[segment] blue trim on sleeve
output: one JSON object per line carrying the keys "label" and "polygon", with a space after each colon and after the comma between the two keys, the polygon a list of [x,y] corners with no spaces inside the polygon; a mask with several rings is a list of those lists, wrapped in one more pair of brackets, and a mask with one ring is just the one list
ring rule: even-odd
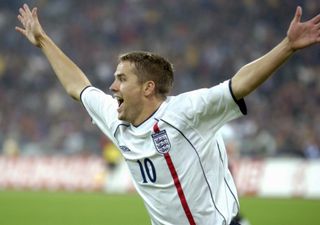
{"label": "blue trim on sleeve", "polygon": [[91,87],[93,86],[89,85],[87,86],[81,91],[80,96],[80,100],[82,103],[82,95],[85,90],[90,87]]}
{"label": "blue trim on sleeve", "polygon": [[247,115],[247,108],[245,102],[243,98],[238,100],[236,98],[234,95],[232,88],[232,79],[230,79],[229,84],[229,89],[232,97],[235,102],[239,107],[239,108],[243,115]]}

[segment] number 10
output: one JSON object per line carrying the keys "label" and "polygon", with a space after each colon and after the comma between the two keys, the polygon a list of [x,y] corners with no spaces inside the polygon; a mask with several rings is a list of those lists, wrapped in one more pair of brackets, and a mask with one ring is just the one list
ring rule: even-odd
{"label": "number 10", "polygon": [[[146,158],[142,161],[145,163],[143,163],[139,160],[137,160],[141,173],[143,181],[143,183],[148,183],[148,179],[149,180],[153,183],[155,183],[156,179],[156,171],[154,166],[152,162],[149,158]],[[147,174],[147,178],[146,176]]]}

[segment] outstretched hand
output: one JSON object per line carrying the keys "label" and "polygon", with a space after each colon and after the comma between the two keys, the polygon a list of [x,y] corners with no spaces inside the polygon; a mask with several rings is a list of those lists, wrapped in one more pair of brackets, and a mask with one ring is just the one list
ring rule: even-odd
{"label": "outstretched hand", "polygon": [[299,6],[298,6],[294,17],[287,32],[287,36],[290,42],[291,48],[294,50],[296,50],[307,47],[314,44],[319,43],[320,43],[320,14],[309,20],[305,22],[301,22],[302,10],[303,9]]}
{"label": "outstretched hand", "polygon": [[20,13],[17,17],[21,23],[23,27],[23,28],[16,26],[15,29],[17,31],[24,35],[32,44],[38,47],[41,45],[40,40],[41,38],[45,33],[42,28],[39,22],[37,14],[37,8],[33,8],[31,12],[27,4],[25,4],[19,9],[19,13]]}

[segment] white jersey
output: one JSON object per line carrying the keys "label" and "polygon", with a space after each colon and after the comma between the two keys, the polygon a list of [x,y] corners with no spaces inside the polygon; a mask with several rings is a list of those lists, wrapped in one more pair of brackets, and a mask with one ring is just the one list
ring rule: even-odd
{"label": "white jersey", "polygon": [[209,89],[201,89],[168,98],[152,116],[138,127],[117,119],[117,101],[110,96],[93,87],[86,88],[81,95],[81,101],[97,126],[106,134],[121,151],[128,165],[137,191],[141,196],[150,215],[153,225],[184,225],[188,224],[211,225],[228,225],[239,210],[239,204],[235,185],[228,168],[227,157],[223,141],[218,131],[225,123],[242,115],[240,108],[234,100],[230,86],[230,80]]}

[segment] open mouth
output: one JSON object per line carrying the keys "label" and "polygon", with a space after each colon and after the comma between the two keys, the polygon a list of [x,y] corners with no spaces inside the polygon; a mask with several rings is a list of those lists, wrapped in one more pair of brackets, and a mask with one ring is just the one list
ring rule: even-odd
{"label": "open mouth", "polygon": [[123,99],[119,100],[118,101],[118,106],[120,107],[122,105],[123,101]]}
{"label": "open mouth", "polygon": [[115,96],[116,99],[118,103],[119,108],[120,107],[124,101],[123,98],[119,97],[120,96]]}

